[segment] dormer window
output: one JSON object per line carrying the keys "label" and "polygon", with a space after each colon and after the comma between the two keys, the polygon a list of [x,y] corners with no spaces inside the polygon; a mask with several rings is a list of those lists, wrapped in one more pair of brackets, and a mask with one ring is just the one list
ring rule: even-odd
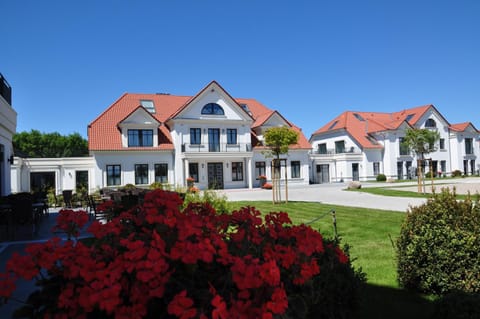
{"label": "dormer window", "polygon": [[153,145],[153,130],[145,129],[129,129],[128,132],[128,147],[152,147]]}
{"label": "dormer window", "polygon": [[155,106],[153,100],[140,100],[141,105],[148,111],[151,113],[155,113]]}
{"label": "dormer window", "polygon": [[425,124],[426,129],[427,128],[436,128],[436,123],[434,119],[428,118]]}
{"label": "dormer window", "polygon": [[202,109],[201,114],[208,115],[224,115],[224,111],[222,107],[219,105],[215,103],[207,103]]}

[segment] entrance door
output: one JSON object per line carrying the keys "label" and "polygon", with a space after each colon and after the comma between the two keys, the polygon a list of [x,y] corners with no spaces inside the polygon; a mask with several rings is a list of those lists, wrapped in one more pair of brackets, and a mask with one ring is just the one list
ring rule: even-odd
{"label": "entrance door", "polygon": [[359,181],[359,164],[357,163],[352,163],[352,180],[355,181]]}
{"label": "entrance door", "polygon": [[222,189],[224,188],[223,175],[223,163],[208,163],[208,188],[211,189]]}
{"label": "entrance door", "polygon": [[328,183],[330,182],[329,173],[329,164],[319,164],[321,165],[317,165],[316,168],[317,175],[316,179],[318,183]]}
{"label": "entrance door", "polygon": [[216,128],[209,128],[208,131],[209,148],[209,152],[219,152],[220,150],[220,129]]}

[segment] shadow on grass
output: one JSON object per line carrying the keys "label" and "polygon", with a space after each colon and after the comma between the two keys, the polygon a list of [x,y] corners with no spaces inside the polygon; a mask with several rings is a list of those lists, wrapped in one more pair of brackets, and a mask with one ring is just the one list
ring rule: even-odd
{"label": "shadow on grass", "polygon": [[421,319],[430,318],[433,312],[434,302],[421,295],[411,292],[399,289],[378,286],[367,284],[363,293],[359,318],[366,319],[385,318],[394,319],[398,318]]}

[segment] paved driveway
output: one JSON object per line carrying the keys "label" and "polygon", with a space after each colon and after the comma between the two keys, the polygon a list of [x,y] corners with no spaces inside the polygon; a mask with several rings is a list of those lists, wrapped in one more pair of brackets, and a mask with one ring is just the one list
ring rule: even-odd
{"label": "paved driveway", "polygon": [[[347,185],[343,183],[336,183],[334,184],[320,184],[301,186],[291,185],[288,189],[288,197],[289,201],[307,201],[346,206],[369,208],[406,212],[409,206],[419,206],[427,200],[419,198],[388,197],[359,192],[345,190]],[[232,201],[251,201],[272,200],[272,191],[257,188],[250,190],[239,189],[225,190],[220,192],[226,194],[227,198]],[[285,199],[285,191],[282,186],[282,199]],[[380,186],[380,184],[373,183],[365,186]]]}

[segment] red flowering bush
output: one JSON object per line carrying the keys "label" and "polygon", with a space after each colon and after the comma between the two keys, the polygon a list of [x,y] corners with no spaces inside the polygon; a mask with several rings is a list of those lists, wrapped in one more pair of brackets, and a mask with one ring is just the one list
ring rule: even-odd
{"label": "red flowering bush", "polygon": [[[332,291],[321,291],[331,283],[335,273],[348,273],[345,277],[355,277],[347,256],[336,245],[324,240],[318,232],[305,225],[293,226],[286,213],[271,213],[262,218],[260,212],[252,207],[243,208],[230,214],[218,214],[209,204],[191,203],[182,212],[179,208],[183,202],[176,193],[157,190],[147,194],[142,206],[121,213],[104,224],[94,221],[88,229],[94,237],[86,241],[63,241],[53,239],[46,243],[30,245],[24,256],[16,255],[7,263],[7,273],[0,275],[0,297],[8,298],[14,288],[15,279],[20,277],[27,279],[38,278],[41,289],[30,296],[27,314],[32,318],[182,318],[220,319],[235,318],[309,318],[326,309],[334,317],[343,312],[344,297],[349,303],[356,284],[344,285],[345,292],[334,292],[335,298],[330,307],[324,306],[323,295],[330,302]],[[59,219],[58,228],[71,230],[72,217]]]}

